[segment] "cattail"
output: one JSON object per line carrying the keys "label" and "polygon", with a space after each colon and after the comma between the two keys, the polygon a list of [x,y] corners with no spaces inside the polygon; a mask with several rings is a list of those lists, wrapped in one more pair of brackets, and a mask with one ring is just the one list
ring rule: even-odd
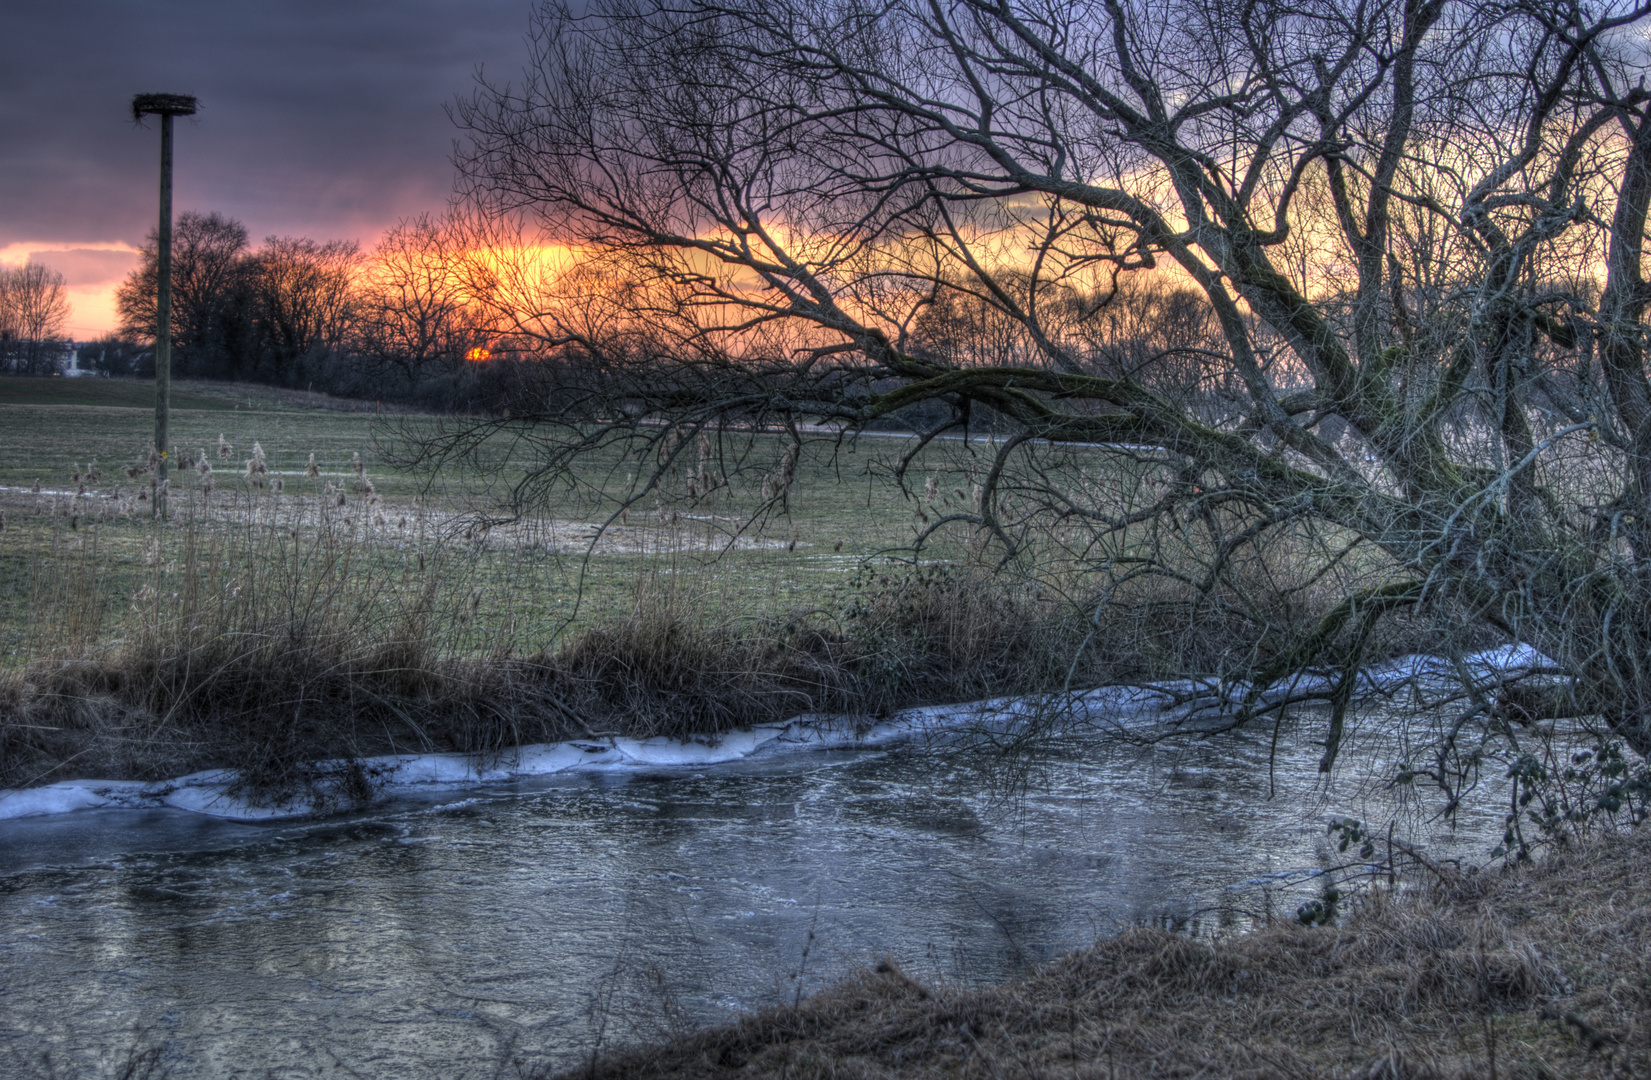
{"label": "cattail", "polygon": [[88,493],[85,484],[80,484],[77,491],[76,498],[83,499],[88,498]]}
{"label": "cattail", "polygon": [[128,465],[124,468],[124,472],[130,481],[135,481],[144,474],[144,469],[139,466]]}
{"label": "cattail", "polygon": [[984,513],[984,502],[985,490],[983,485],[977,483],[973,486],[972,493],[972,502],[980,512]]}
{"label": "cattail", "polygon": [[407,527],[407,520],[405,516],[401,516],[398,521],[398,529],[404,529]]}
{"label": "cattail", "polygon": [[6,526],[5,515],[3,510],[0,510],[0,533],[4,533]]}
{"label": "cattail", "polygon": [[939,493],[939,483],[936,476],[930,475],[925,482],[924,497],[925,501],[931,503],[935,501]]}
{"label": "cattail", "polygon": [[284,479],[280,477],[276,477],[273,481],[272,487],[274,492],[278,495],[284,491]]}
{"label": "cattail", "polygon": [[233,446],[226,441],[224,436],[221,432],[217,444],[217,457],[221,460],[227,460],[232,456]]}
{"label": "cattail", "polygon": [[699,495],[696,475],[690,473],[686,480],[686,494],[691,499],[697,499]]}
{"label": "cattail", "polygon": [[712,448],[707,436],[702,433],[699,438],[698,449],[698,456],[701,463],[707,462],[712,456]]}
{"label": "cattail", "polygon": [[71,483],[78,484],[80,483],[82,475],[77,466],[70,476]]}
{"label": "cattail", "polygon": [[777,474],[766,474],[762,487],[762,500],[766,502],[776,499],[782,500],[785,512],[789,514],[788,493],[795,479],[799,450],[798,445],[794,443],[786,449]]}
{"label": "cattail", "polygon": [[196,465],[196,469],[200,476],[204,478],[209,477],[213,471],[208,458],[206,450],[204,448],[200,450]]}
{"label": "cattail", "polygon": [[336,506],[343,507],[347,505],[346,495],[341,491],[337,494]]}
{"label": "cattail", "polygon": [[86,474],[86,479],[91,483],[95,484],[101,479],[101,472],[97,469],[95,459],[93,459],[88,462]]}
{"label": "cattail", "polygon": [[153,472],[158,468],[160,461],[160,454],[155,446],[151,443],[148,459],[148,471]]}
{"label": "cattail", "polygon": [[37,477],[34,481],[31,490],[32,493],[38,495],[41,491],[40,479]]}
{"label": "cattail", "polygon": [[203,480],[201,490],[204,497],[209,497],[214,489],[214,482],[211,475],[207,474]]}
{"label": "cattail", "polygon": [[843,540],[839,540],[834,544],[833,551],[836,552],[840,552],[843,546]]}
{"label": "cattail", "polygon": [[330,496],[335,492],[335,488],[332,482],[328,481],[325,485],[324,490],[325,495]]}
{"label": "cattail", "polygon": [[352,468],[358,480],[364,479],[364,464],[361,459],[359,452],[352,452]]}
{"label": "cattail", "polygon": [[363,479],[361,486],[362,493],[370,498],[376,498],[374,486],[370,480]]}
{"label": "cattail", "polygon": [[376,513],[372,520],[372,524],[376,527],[383,527],[387,524],[385,517],[382,513]]}
{"label": "cattail", "polygon": [[306,469],[306,476],[311,479],[318,479],[321,475],[319,467],[317,463],[315,454],[313,451],[309,454],[308,463]]}
{"label": "cattail", "polygon": [[255,441],[252,450],[251,456],[246,463],[246,472],[248,480],[260,489],[265,488],[265,477],[267,473],[267,468],[264,451],[259,443]]}

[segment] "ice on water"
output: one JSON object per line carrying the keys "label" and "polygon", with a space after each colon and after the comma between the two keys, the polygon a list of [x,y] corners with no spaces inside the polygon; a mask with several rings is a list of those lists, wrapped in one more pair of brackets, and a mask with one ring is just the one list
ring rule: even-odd
{"label": "ice on water", "polygon": [[[1249,686],[1183,680],[1155,685],[1106,687],[1065,696],[1003,699],[907,710],[867,727],[849,716],[809,716],[698,739],[612,737],[523,746],[491,758],[459,754],[393,755],[362,760],[358,765],[383,794],[433,787],[468,787],[573,771],[699,768],[742,760],[760,754],[885,745],[959,729],[1011,725],[1054,707],[1082,720],[1133,728],[1177,722],[1245,698]],[[340,803],[320,784],[317,794],[274,804],[256,803],[236,793],[235,774],[222,770],[209,770],[162,782],[72,780],[26,789],[0,789],[0,820],[105,808],[151,809],[168,807],[229,820],[258,821],[314,815]],[[1544,673],[1553,661],[1522,643],[1475,654],[1462,661],[1471,678],[1492,679]],[[1442,657],[1415,655],[1361,672],[1371,691],[1388,690],[1407,681],[1456,678],[1457,665]],[[1335,676],[1310,673],[1268,689],[1260,700],[1327,690]]]}

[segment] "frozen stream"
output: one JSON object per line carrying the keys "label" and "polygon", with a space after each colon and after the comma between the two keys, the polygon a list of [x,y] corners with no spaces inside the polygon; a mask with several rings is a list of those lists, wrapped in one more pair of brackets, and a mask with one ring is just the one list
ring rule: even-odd
{"label": "frozen stream", "polygon": [[[331,821],[240,825],[169,810],[98,810],[0,823],[0,1075],[80,1076],[115,1076],[133,1048],[160,1046],[171,1076],[493,1077],[526,1066],[571,1066],[603,1042],[646,1037],[792,997],[860,961],[891,954],[919,979],[994,980],[1135,921],[1165,921],[1207,934],[1240,927],[1268,906],[1290,912],[1314,887],[1304,876],[1322,863],[1327,816],[1388,820],[1386,797],[1351,774],[1316,787],[1317,723],[1281,739],[1278,794],[1269,800],[1266,761],[1269,731],[1150,751],[1099,738],[1073,741],[1018,800],[990,799],[968,757],[918,745],[873,751],[818,750],[695,770],[564,776],[409,800]],[[1480,802],[1484,816],[1429,839],[1434,851],[1482,860],[1494,839],[1495,809]]]}

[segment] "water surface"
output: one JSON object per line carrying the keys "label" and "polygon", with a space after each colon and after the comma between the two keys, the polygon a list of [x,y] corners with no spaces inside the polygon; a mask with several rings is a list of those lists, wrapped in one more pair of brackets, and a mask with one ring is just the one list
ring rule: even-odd
{"label": "water surface", "polygon": [[[304,824],[232,825],[172,811],[91,811],[0,827],[0,1072],[26,1075],[48,1060],[59,1075],[115,1075],[132,1049],[159,1046],[171,1076],[486,1077],[583,1061],[595,1046],[657,1036],[807,993],[854,964],[889,955],[919,979],[995,981],[1131,923],[1156,922],[1208,935],[1237,931],[1268,911],[1289,913],[1316,888],[1307,875],[1340,857],[1326,842],[1324,820],[1337,815],[1386,822],[1394,807],[1386,791],[1351,774],[1318,785],[1310,724],[1280,740],[1276,792],[1268,784],[1270,730],[1187,745],[1144,749],[1104,737],[1075,739],[1042,758],[1027,789],[1010,799],[983,782],[980,757],[916,745],[884,751],[812,751],[696,771],[574,776],[399,802],[345,818]],[[1493,811],[1442,832],[1410,817],[1400,828],[1427,833],[1435,852],[1483,858],[1497,824]]]}

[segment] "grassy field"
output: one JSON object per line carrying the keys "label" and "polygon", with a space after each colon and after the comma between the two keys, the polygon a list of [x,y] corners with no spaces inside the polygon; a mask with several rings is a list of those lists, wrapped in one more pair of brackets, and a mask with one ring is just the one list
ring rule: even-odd
{"label": "grassy field", "polygon": [[[149,390],[136,382],[0,381],[0,787],[78,775],[157,778],[215,765],[233,766],[256,788],[283,792],[306,783],[306,763],[410,748],[480,751],[601,731],[646,735],[707,733],[813,710],[860,712],[1029,689],[1068,661],[1038,666],[1031,657],[1068,649],[1068,632],[1047,620],[1048,606],[928,578],[908,587],[912,539],[927,520],[964,500],[980,447],[948,445],[920,460],[911,498],[886,473],[910,440],[813,441],[789,467],[781,436],[737,434],[711,493],[691,486],[688,466],[628,502],[645,468],[611,453],[582,457],[577,475],[515,518],[500,515],[507,494],[539,461],[520,428],[502,431],[465,461],[428,473],[395,466],[447,422],[435,417],[350,410],[349,404],[241,386],[181,386],[195,406],[172,416],[173,471],[166,522],[153,516]],[[760,515],[779,472],[793,473],[788,507]],[[926,549],[929,567],[965,551],[966,535]]]}
{"label": "grassy field", "polygon": [[[1155,578],[1133,572],[1145,554],[1194,571],[1213,549],[1201,516],[1112,536],[1044,520],[1028,533],[1035,555],[998,574],[1003,547],[966,522],[935,534],[916,560],[914,542],[943,516],[972,510],[998,448],[986,441],[936,441],[913,457],[902,490],[892,472],[916,444],[905,435],[813,436],[796,452],[782,434],[725,432],[720,443],[677,443],[682,463],[645,486],[658,455],[592,451],[516,516],[501,511],[543,458],[532,428],[505,423],[467,456],[428,472],[398,466],[456,422],[253,386],[180,385],[196,406],[173,414],[172,457],[191,466],[173,473],[167,522],[152,515],[148,387],[100,380],[0,380],[0,785],[39,782],[68,771],[157,778],[219,763],[290,789],[290,764],[405,749],[487,750],[599,731],[685,736],[821,710],[867,715],[909,705],[1226,669],[1261,657],[1295,626],[1313,624],[1329,595],[1302,566],[1359,572],[1326,532],[1269,538],[1270,558],[1235,553],[1221,596],[1200,591],[1188,573]],[[1155,502],[1152,464],[1088,448],[1032,448],[1011,490],[1000,491],[1000,512],[1028,514],[1050,491],[1113,506],[1120,491]],[[1135,581],[1097,592],[1114,562]]]}
{"label": "grassy field", "polygon": [[[156,563],[155,548],[179,541],[188,522],[222,531],[275,516],[298,517],[335,498],[328,489],[353,487],[358,455],[380,503],[369,509],[353,490],[338,517],[361,527],[369,551],[389,565],[442,545],[467,557],[448,561],[482,597],[481,621],[510,613],[522,646],[541,647],[579,627],[608,620],[633,610],[640,592],[679,591],[710,621],[842,607],[843,591],[865,559],[910,545],[918,524],[914,502],[872,474],[885,467],[900,444],[883,438],[836,450],[812,444],[799,463],[790,513],[747,526],[761,496],[762,463],[781,454],[779,439],[759,438],[752,470],[709,499],[689,500],[679,491],[651,495],[592,548],[593,527],[613,513],[613,504],[572,495],[528,521],[466,538],[467,515],[496,511],[501,494],[534,463],[500,439],[495,472],[414,474],[388,464],[436,422],[431,418],[343,411],[253,388],[196,384],[174,393],[173,442],[191,462],[204,450],[214,468],[211,498],[203,497],[200,476],[189,472],[173,490],[173,524],[161,530],[150,520],[146,478],[126,474],[146,464],[152,433],[152,389],[142,383],[112,380],[0,379],[0,501],[8,526],[0,541],[0,655],[15,665],[42,651],[42,597],[48,584],[96,574],[104,636],[119,636],[130,596],[141,587],[141,566]],[[281,495],[249,486],[243,468],[255,442],[265,452],[269,479],[281,478]],[[614,462],[588,461],[586,479],[617,494],[628,477]],[[965,478],[948,475],[944,499],[956,502]],[[311,453],[321,468],[318,480],[304,475]],[[228,458],[218,456],[220,438],[234,448]]]}
{"label": "grassy field", "polygon": [[[331,397],[323,394],[254,384],[235,384],[201,380],[175,379],[172,384],[171,405],[173,409],[220,411],[255,410],[312,410],[359,413],[383,413],[382,403]],[[87,378],[7,377],[0,380],[0,405],[67,405],[154,409],[154,389],[152,380]]]}
{"label": "grassy field", "polygon": [[[15,377],[0,379],[0,406],[62,406],[154,409],[153,385],[130,380]],[[234,402],[221,396],[196,393],[180,388],[171,395],[172,408],[178,410],[221,410],[234,408]]]}

